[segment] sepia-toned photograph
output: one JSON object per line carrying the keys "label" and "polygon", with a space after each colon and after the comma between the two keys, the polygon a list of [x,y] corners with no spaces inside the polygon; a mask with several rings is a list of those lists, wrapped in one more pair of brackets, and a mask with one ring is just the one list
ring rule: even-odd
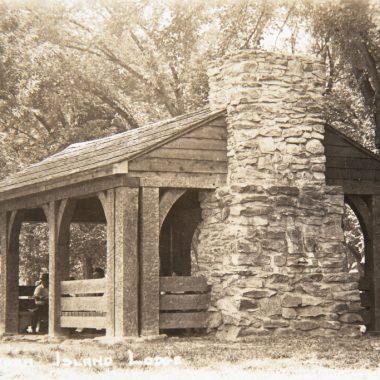
{"label": "sepia-toned photograph", "polygon": [[232,379],[277,380],[380,380],[380,0],[0,0],[0,380],[83,380]]}

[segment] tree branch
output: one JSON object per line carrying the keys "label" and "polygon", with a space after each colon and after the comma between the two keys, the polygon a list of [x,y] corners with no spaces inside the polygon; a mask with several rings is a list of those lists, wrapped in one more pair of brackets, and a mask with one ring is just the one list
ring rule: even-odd
{"label": "tree branch", "polygon": [[325,94],[330,94],[333,88],[333,79],[335,75],[335,67],[332,56],[330,48],[327,44],[326,46],[326,50],[328,61],[329,71],[329,75],[325,92]]}
{"label": "tree branch", "polygon": [[48,133],[51,137],[52,135],[53,137],[52,128],[44,117],[40,115],[36,112],[35,111],[31,111],[32,114],[35,118],[44,128]]}
{"label": "tree branch", "polygon": [[86,81],[88,85],[89,83],[91,93],[96,96],[105,103],[109,106],[128,122],[132,129],[140,127],[138,123],[131,113],[123,107],[118,104],[114,99],[112,99],[106,95],[103,91],[98,88],[94,87],[94,85],[88,81]]}
{"label": "tree branch", "polygon": [[156,80],[157,87],[156,85],[154,89],[155,93],[162,97],[162,100],[170,114],[173,116],[176,116],[184,113],[183,97],[183,93],[175,91],[179,88],[179,79],[173,65],[169,64],[173,77],[176,85],[174,89],[175,95],[177,102],[178,107],[175,107],[159,73],[159,66],[156,60],[151,52],[146,50],[138,38],[133,32],[134,31],[129,30],[130,35],[132,39],[142,54],[148,57],[149,62],[153,69],[153,74]]}
{"label": "tree branch", "polygon": [[274,46],[276,47],[277,45],[277,41],[279,37],[279,35],[283,32],[284,28],[286,25],[290,17],[290,16],[294,9],[295,5],[293,4],[291,8],[290,8],[284,21],[281,27],[280,28],[278,33],[276,37]]}
{"label": "tree branch", "polygon": [[245,42],[241,47],[241,49],[245,49],[248,48],[250,41],[254,35],[255,35],[259,27],[259,25],[262,19],[265,12],[263,11],[262,11],[257,21],[254,29],[248,37]]}
{"label": "tree branch", "polygon": [[35,141],[35,142],[39,142],[40,140],[36,138],[32,135],[24,131],[23,131],[16,127],[12,125],[7,124],[6,127],[7,128],[9,128],[17,132],[18,133],[23,134],[29,138]]}
{"label": "tree branch", "polygon": [[375,125],[375,144],[377,148],[380,148],[380,78],[375,59],[369,50],[367,44],[363,40],[357,41],[359,52],[363,55],[366,66],[367,71],[371,81],[370,83],[374,91],[373,114]]}

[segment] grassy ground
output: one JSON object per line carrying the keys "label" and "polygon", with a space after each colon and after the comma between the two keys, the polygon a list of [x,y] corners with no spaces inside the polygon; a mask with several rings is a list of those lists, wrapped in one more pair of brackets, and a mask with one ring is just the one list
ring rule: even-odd
{"label": "grassy ground", "polygon": [[[0,341],[0,377],[8,379],[30,379],[32,375],[40,380],[47,379],[73,378],[78,379],[100,379],[113,378],[132,379],[169,378],[194,380],[194,376],[212,378],[228,378],[283,379],[302,380],[321,379],[380,379],[380,338],[376,337],[346,338],[294,336],[290,337],[273,337],[263,336],[246,343],[220,342],[213,338],[195,337],[170,338],[156,341],[136,342],[128,341],[107,343],[90,339],[68,339],[60,341],[48,340],[44,337],[4,338]],[[145,360],[145,364],[135,362]]]}

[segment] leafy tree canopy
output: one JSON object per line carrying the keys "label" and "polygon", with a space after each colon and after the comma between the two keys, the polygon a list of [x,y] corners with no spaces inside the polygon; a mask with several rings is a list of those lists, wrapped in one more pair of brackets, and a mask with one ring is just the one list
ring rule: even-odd
{"label": "leafy tree canopy", "polygon": [[[207,104],[208,87],[206,72],[208,61],[238,49],[251,48],[262,48],[312,54],[324,60],[326,67],[325,111],[328,122],[340,128],[372,149],[380,146],[380,8],[375,0],[232,0],[228,2],[219,0],[202,1],[160,0],[72,0],[28,1],[0,0],[0,159],[2,177],[58,151],[70,144],[116,133],[165,117],[179,115]],[[86,232],[78,229],[79,238]],[[85,257],[82,252],[76,257]]]}

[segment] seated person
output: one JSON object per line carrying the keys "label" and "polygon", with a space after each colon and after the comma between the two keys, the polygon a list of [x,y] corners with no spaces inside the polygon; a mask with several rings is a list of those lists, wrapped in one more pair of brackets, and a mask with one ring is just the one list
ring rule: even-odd
{"label": "seated person", "polygon": [[49,287],[48,289],[49,283],[49,277],[48,273],[42,273],[40,277],[40,283],[35,289],[33,297],[35,301],[36,307],[33,313],[32,324],[32,332],[36,332],[37,327],[43,319],[44,321],[48,320],[48,309]]}

